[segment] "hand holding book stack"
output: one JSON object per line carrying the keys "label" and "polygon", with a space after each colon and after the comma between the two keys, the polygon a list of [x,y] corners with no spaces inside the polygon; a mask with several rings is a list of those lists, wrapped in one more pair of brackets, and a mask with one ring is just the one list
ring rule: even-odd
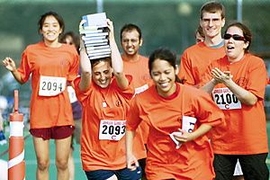
{"label": "hand holding book stack", "polygon": [[92,60],[109,57],[111,56],[111,49],[110,47],[108,38],[109,32],[106,15],[105,13],[97,13],[95,14],[91,14],[82,16],[82,20],[79,29],[79,33],[81,34],[84,44],[86,52],[90,60]]}

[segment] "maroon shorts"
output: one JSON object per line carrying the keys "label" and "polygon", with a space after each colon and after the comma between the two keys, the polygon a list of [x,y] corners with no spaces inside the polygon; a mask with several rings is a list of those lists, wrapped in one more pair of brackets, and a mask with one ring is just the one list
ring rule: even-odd
{"label": "maroon shorts", "polygon": [[29,130],[32,136],[37,137],[39,137],[45,140],[54,139],[63,139],[68,137],[72,135],[75,127],[70,125],[66,125],[68,126],[57,126],[49,128],[41,128],[31,129]]}

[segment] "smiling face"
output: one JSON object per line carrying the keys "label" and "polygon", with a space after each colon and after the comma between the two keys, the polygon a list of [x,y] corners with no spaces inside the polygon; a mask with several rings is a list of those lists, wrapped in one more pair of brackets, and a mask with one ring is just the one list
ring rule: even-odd
{"label": "smiling face", "polygon": [[61,28],[59,23],[55,17],[51,15],[52,16],[47,16],[44,21],[40,30],[40,32],[43,36],[45,42],[53,42],[58,41],[59,36],[62,32],[62,28]]}
{"label": "smiling face", "polygon": [[102,88],[106,88],[110,84],[112,77],[113,70],[112,69],[109,61],[100,61],[96,63],[95,63],[92,68],[92,80],[93,80],[95,84]]}
{"label": "smiling face", "polygon": [[135,30],[137,29],[134,29],[132,30],[123,31],[122,33],[121,44],[125,54],[129,56],[132,56],[137,54],[141,45],[142,45],[142,39],[140,39],[138,31]]}
{"label": "smiling face", "polygon": [[204,12],[200,21],[200,24],[203,30],[204,36],[205,34],[205,38],[213,38],[219,36],[221,36],[221,30],[222,28],[225,24],[225,18],[222,18],[221,11],[218,11],[214,13],[206,12]]}
{"label": "smiling face", "polygon": [[176,88],[175,80],[176,76],[176,72],[177,73],[173,66],[171,66],[169,62],[165,60],[159,59],[153,60],[151,72],[151,76],[157,89],[158,94],[164,97],[167,97],[171,95],[175,92]]}
{"label": "smiling face", "polygon": [[248,47],[249,43],[247,40],[246,42],[243,33],[243,32],[239,27],[233,26],[232,26],[228,28],[224,36],[225,42],[225,49],[226,55],[227,55],[230,62],[235,62],[239,60],[243,57],[245,53],[245,49]]}

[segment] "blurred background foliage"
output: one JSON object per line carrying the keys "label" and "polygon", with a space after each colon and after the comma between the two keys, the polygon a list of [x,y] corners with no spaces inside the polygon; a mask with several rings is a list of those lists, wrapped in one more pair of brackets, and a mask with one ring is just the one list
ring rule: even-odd
{"label": "blurred background foliage", "polygon": [[[78,32],[78,24],[82,15],[100,12],[106,12],[107,17],[114,21],[116,39],[120,48],[119,37],[119,32],[122,26],[127,23],[135,23],[141,27],[143,34],[144,43],[140,50],[141,54],[148,56],[152,51],[158,47],[168,47],[174,51],[180,56],[183,50],[194,43],[194,32],[198,25],[199,21],[199,10],[203,3],[208,2],[205,0],[102,0],[8,0],[0,0],[0,54],[2,59],[9,55],[19,64],[21,54],[25,47],[29,44],[38,42],[41,38],[38,32],[38,28],[37,23],[40,15],[48,11],[55,11],[62,15],[65,21],[66,27],[66,31],[73,31]],[[253,34],[253,39],[251,51],[262,56],[266,61],[270,47],[270,0],[220,0],[226,8],[226,25],[232,21],[239,19],[247,25],[251,30]],[[30,94],[29,82],[22,86],[16,83],[4,67],[0,66],[0,94],[7,96],[13,96],[13,89],[19,89],[22,99],[28,105]],[[238,5],[241,1],[241,6]]]}

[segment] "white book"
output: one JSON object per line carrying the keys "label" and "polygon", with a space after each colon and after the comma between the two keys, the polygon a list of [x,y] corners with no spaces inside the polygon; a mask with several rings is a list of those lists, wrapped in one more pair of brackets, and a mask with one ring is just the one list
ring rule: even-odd
{"label": "white book", "polygon": [[108,53],[90,53],[86,54],[89,56],[87,57],[100,56],[105,56],[109,55],[107,56],[111,55],[111,52],[106,52]]}
{"label": "white book", "polygon": [[91,46],[89,45],[84,47],[87,48],[89,50],[95,50],[108,49],[109,51],[110,47],[108,44],[104,44],[106,45],[97,45]]}
{"label": "white book", "polygon": [[105,31],[102,29],[91,29],[93,30],[85,29],[79,29],[80,34],[90,34],[101,33]]}
{"label": "white book", "polygon": [[107,20],[106,13],[104,12],[100,13],[89,14],[82,16],[82,20],[86,20],[85,21],[83,24],[83,28],[86,29],[90,28],[91,29],[102,27],[106,27],[108,26],[107,24]]}
{"label": "white book", "polygon": [[94,56],[88,56],[90,60],[100,59],[103,58],[110,57],[110,54],[104,54],[106,55]]}
{"label": "white book", "polygon": [[107,36],[110,34],[107,32],[100,32],[98,33],[84,33],[83,32],[84,36],[88,37],[99,36]]}
{"label": "white book", "polygon": [[98,34],[103,33],[104,34],[108,34],[108,32],[109,32],[107,28],[106,29],[104,28],[100,29],[90,30],[85,29],[81,29],[80,32],[82,32],[84,34]]}
{"label": "white book", "polygon": [[95,55],[95,54],[98,55],[106,54],[110,54],[111,53],[110,49],[109,51],[101,51],[95,50],[97,51],[86,51],[88,55],[88,56]]}
{"label": "white book", "polygon": [[82,37],[87,37],[85,38],[90,37],[104,37],[108,36],[108,32],[103,32],[99,33],[82,33],[85,35]]}
{"label": "white book", "polygon": [[84,40],[84,43],[87,44],[99,43],[108,42],[108,39],[92,39],[90,40]]}
{"label": "white book", "polygon": [[98,46],[108,45],[108,42],[98,42],[96,43],[85,43],[85,47],[89,47]]}
{"label": "white book", "polygon": [[85,41],[89,41],[102,40],[107,39],[107,37],[106,36],[102,37],[103,36],[99,37],[83,37],[81,38]]}
{"label": "white book", "polygon": [[86,46],[86,49],[90,50],[94,50],[105,49],[110,49],[110,46],[108,45],[103,45],[101,46]]}
{"label": "white book", "polygon": [[106,54],[111,53],[111,50],[109,49],[99,49],[97,50],[86,50],[87,53],[88,51],[88,55],[97,54],[102,53]]}

